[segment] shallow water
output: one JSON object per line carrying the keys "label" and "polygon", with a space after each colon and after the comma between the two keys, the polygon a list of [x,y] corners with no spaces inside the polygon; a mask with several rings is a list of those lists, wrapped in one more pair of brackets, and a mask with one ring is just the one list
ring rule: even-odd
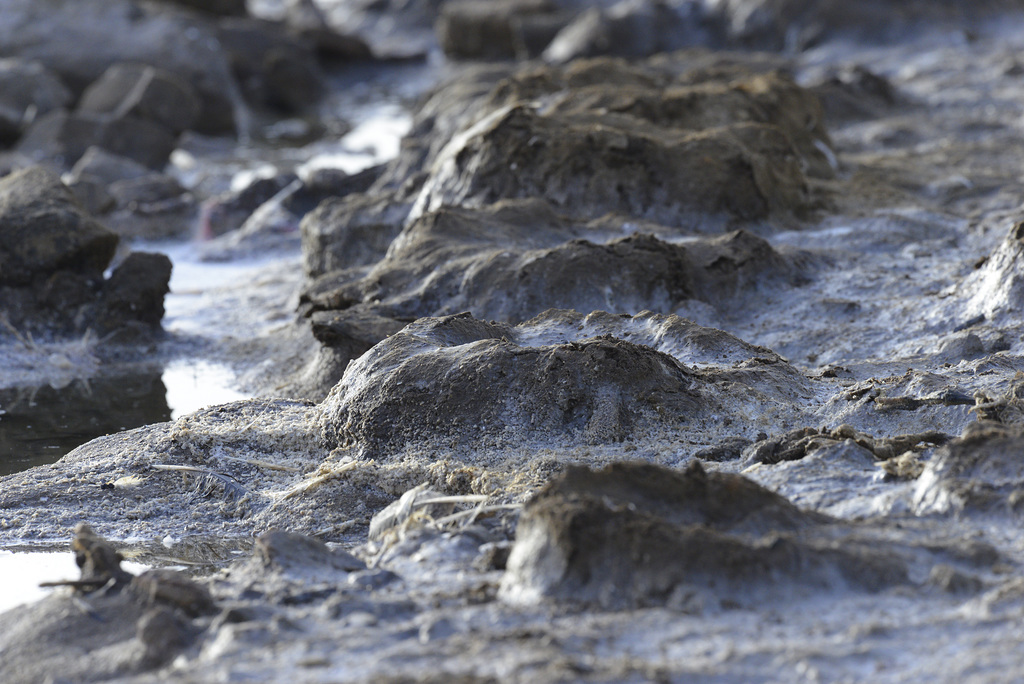
{"label": "shallow water", "polygon": [[[56,589],[41,587],[39,583],[78,579],[80,573],[75,561],[75,555],[69,552],[14,552],[0,549],[0,574],[7,585],[7,589],[0,593],[0,612],[41,599]],[[121,564],[126,570],[135,573],[148,569],[147,565],[128,561]]]}
{"label": "shallow water", "polygon": [[154,423],[172,420],[203,407],[249,396],[234,389],[235,374],[228,366],[198,358],[172,360],[165,365],[153,364],[129,372],[75,380],[62,387],[44,386],[0,389],[0,476],[55,462],[76,447],[97,437]]}

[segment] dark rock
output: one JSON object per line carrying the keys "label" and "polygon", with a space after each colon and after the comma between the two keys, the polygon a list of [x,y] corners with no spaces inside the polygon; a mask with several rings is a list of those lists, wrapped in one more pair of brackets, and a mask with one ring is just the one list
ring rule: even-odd
{"label": "dark rock", "polygon": [[109,190],[120,206],[126,207],[133,204],[139,206],[163,202],[170,199],[179,197],[186,192],[174,177],[162,174],[150,173],[143,176],[116,180],[110,184]]}
{"label": "dark rock", "polygon": [[591,219],[611,211],[672,226],[710,230],[732,223],[761,221],[772,215],[802,214],[811,204],[804,173],[825,178],[832,176],[828,137],[824,130],[820,105],[812,95],[778,74],[755,74],[734,68],[728,74],[696,80],[680,73],[685,54],[676,58],[634,66],[615,60],[594,60],[564,67],[527,68],[496,84],[487,95],[461,107],[476,113],[463,122],[434,115],[432,127],[466,126],[443,137],[451,141],[443,150],[429,149],[423,162],[430,172],[412,215],[449,205],[478,206],[506,198],[542,196],[569,215]]}
{"label": "dark rock", "polygon": [[147,240],[159,240],[171,238],[186,238],[194,234],[198,211],[193,197],[189,192],[178,196],[171,197],[163,201],[140,205],[129,204],[127,208],[116,208],[103,217],[105,222],[120,235]]}
{"label": "dark rock", "polygon": [[[290,33],[298,37],[314,47],[320,57],[332,60],[342,60],[346,61],[371,59],[373,54],[368,44],[356,35],[337,30],[333,27],[319,6],[311,0],[289,0],[283,9],[285,13],[284,20]],[[345,9],[351,11],[357,8],[350,6]]]}
{"label": "dark rock", "polygon": [[945,564],[937,564],[929,575],[928,581],[944,592],[955,595],[974,595],[984,588],[984,582],[976,576],[965,573]]}
{"label": "dark rock", "polygon": [[732,241],[753,243],[770,258],[756,258],[749,249],[735,260],[715,249],[723,240],[700,244],[706,251],[717,254],[702,265],[686,247],[666,243],[651,235],[639,234],[599,245],[580,238],[546,250],[532,250],[507,256],[491,256],[468,269],[463,287],[467,308],[485,316],[508,320],[524,320],[547,308],[577,309],[583,311],[606,310],[623,313],[647,310],[674,311],[686,300],[697,299],[712,303],[731,301],[741,295],[747,284],[785,274],[784,260],[763,241],[749,234],[738,233],[728,236]]}
{"label": "dark rock", "polygon": [[[316,373],[320,378],[336,377],[337,369],[374,341],[371,336],[392,331],[389,325],[367,327],[364,321],[410,321],[420,317],[467,311],[478,317],[518,323],[553,307],[630,312],[649,310],[673,311],[697,301],[728,309],[741,306],[766,288],[799,286],[807,277],[806,265],[776,252],[763,240],[743,231],[715,238],[691,241],[682,247],[642,233],[603,244],[575,238],[580,235],[599,236],[621,234],[621,223],[614,221],[612,227],[566,220],[540,200],[504,201],[482,209],[447,209],[421,217],[398,236],[376,267],[327,272],[305,288],[300,301],[300,312],[311,319],[314,335],[332,352],[319,359],[329,365]],[[369,202],[356,196],[344,203],[348,209]],[[307,241],[306,260],[327,258],[310,249]],[[363,257],[358,247],[341,257]]]}
{"label": "dark rock", "polygon": [[61,110],[56,110],[35,121],[17,145],[19,151],[39,160],[53,160],[66,167],[74,165],[91,146],[99,146],[114,154],[126,157],[153,169],[163,168],[175,146],[176,136],[168,129],[149,121],[133,118],[117,119],[109,115],[79,112],[71,113]]}
{"label": "dark rock", "polygon": [[[549,0],[448,0],[442,5],[437,24],[438,39],[442,49],[447,56],[458,59],[502,59],[525,58],[537,55],[537,49],[528,45],[528,29],[541,25],[537,19],[555,22],[560,25],[567,23],[571,15],[557,11],[557,5]],[[557,28],[551,26],[548,30],[550,40]]]}
{"label": "dark rock", "polygon": [[68,270],[88,278],[99,279],[112,258],[118,242],[117,237],[82,211],[71,193],[57,177],[37,166],[0,179],[0,286],[27,286],[60,270]]}
{"label": "dark rock", "polygon": [[57,0],[45,3],[28,3],[17,0],[4,0],[0,5],[0,13],[5,19],[0,29],[0,54],[37,60],[61,76],[76,96],[117,62],[140,62],[171,72],[194,88],[202,100],[202,110],[195,127],[203,133],[233,131],[235,105],[231,96],[237,89],[230,79],[230,70],[217,42],[215,31],[210,19],[191,12],[173,11],[167,6],[141,4],[128,0]]}
{"label": "dark rock", "polygon": [[[560,94],[545,111],[625,129],[654,127],[654,131],[685,133],[750,122],[776,126],[783,130],[802,158],[810,175],[827,178],[833,176],[821,148],[831,145],[823,123],[823,111],[814,94],[798,86],[787,76],[776,70],[759,73],[744,65],[730,64],[724,56],[720,64],[702,58],[700,53],[681,52],[645,63],[633,64],[620,60],[587,60],[560,68],[548,67],[521,70],[495,87],[484,106],[488,110],[521,101]],[[702,60],[708,62],[706,73],[698,66]]]}
{"label": "dark rock", "polygon": [[325,89],[321,76],[315,69],[315,62],[300,59],[287,50],[271,50],[265,57],[263,66],[266,89],[265,99],[267,104],[289,112],[300,112],[310,109],[319,101]]}
{"label": "dark rock", "polygon": [[406,322],[357,311],[325,311],[314,313],[311,317],[311,324],[314,336],[320,342],[345,358],[345,365],[351,359],[357,358],[383,339],[405,328]]}
{"label": "dark rock", "polygon": [[318,102],[324,91],[323,76],[312,52],[306,44],[290,36],[281,25],[254,19],[238,18],[221,21],[218,28],[218,39],[230,58],[232,69],[246,96],[252,102],[290,112],[306,112]]}
{"label": "dark rock", "polygon": [[152,170],[135,161],[111,153],[99,147],[91,146],[63,179],[85,209],[94,215],[104,214],[116,208],[117,201],[109,191],[111,184],[123,180],[132,180],[151,174]]}
{"label": "dark rock", "polygon": [[835,71],[820,82],[808,88],[820,99],[828,122],[835,123],[859,119],[877,118],[897,104],[898,99],[895,89],[888,79],[871,71],[862,65],[853,65]]}
{"label": "dark rock", "polygon": [[142,660],[148,665],[156,667],[169,662],[178,653],[193,642],[197,632],[187,622],[174,611],[161,607],[148,610],[138,621],[136,638],[143,648],[144,654]]}
{"label": "dark rock", "polygon": [[347,573],[366,569],[366,564],[357,558],[340,549],[332,549],[319,540],[305,535],[277,530],[271,530],[258,538],[254,547],[254,557],[266,568],[273,568],[280,572],[303,574],[307,572],[330,570]]}
{"label": "dark rock", "polygon": [[830,523],[827,517],[802,511],[783,498],[738,475],[706,472],[695,462],[682,473],[646,463],[615,463],[597,472],[572,466],[545,486],[524,508],[500,593],[513,602],[534,602],[555,598],[616,609],[658,604],[685,610],[701,609],[702,593],[724,603],[781,596],[805,586],[827,591],[846,586],[875,590],[908,582],[905,563],[891,551],[849,543],[837,547],[826,533],[821,541],[810,541],[807,531]]}
{"label": "dark rock", "polygon": [[56,75],[38,62],[12,58],[0,60],[0,146],[6,146],[14,142],[34,119],[55,109],[63,108],[69,105],[73,95]]}
{"label": "dark rock", "polygon": [[316,43],[330,52],[334,42],[323,27],[331,34],[342,36],[346,43],[354,40],[367,47],[367,52],[379,60],[401,60],[424,59],[429,52],[437,47],[433,28],[443,0],[367,0],[327,6],[307,0],[289,0],[283,4],[284,21],[293,32]]}
{"label": "dark rock", "polygon": [[487,572],[495,570],[505,570],[507,565],[508,558],[513,544],[507,542],[491,542],[484,544],[480,547],[480,554],[474,562],[474,568],[482,572]]}
{"label": "dark rock", "polygon": [[219,16],[245,16],[247,13],[246,0],[162,0],[160,1],[178,5],[195,10]]}
{"label": "dark rock", "polygon": [[226,192],[202,202],[199,235],[200,239],[209,239],[238,229],[255,210],[297,179],[294,173],[283,173],[264,178],[258,178],[241,189]]}
{"label": "dark rock", "polygon": [[173,177],[160,173],[150,173],[144,176],[115,181],[108,186],[107,191],[115,201],[115,208],[102,217],[105,224],[121,236],[145,239],[160,239],[191,236],[194,232],[199,210],[193,195],[184,189]]}
{"label": "dark rock", "polygon": [[148,611],[126,591],[115,595],[79,597],[74,604],[67,595],[56,594],[38,602],[21,606],[4,614],[4,620],[0,622],[0,638],[6,646],[5,655],[0,661],[0,679],[11,682],[77,681],[84,682],[123,677],[130,672],[137,672],[149,668],[143,662],[145,651],[137,639],[138,634],[137,621]]}
{"label": "dark rock", "polygon": [[107,190],[107,186],[94,177],[84,175],[74,179],[68,179],[66,185],[73,193],[77,201],[85,211],[94,216],[105,214],[115,208],[116,202]]}
{"label": "dark rock", "polygon": [[272,600],[285,604],[303,604],[335,594],[339,586],[350,582],[353,576],[366,571],[366,563],[341,549],[332,549],[314,537],[276,529],[272,529],[256,538],[251,557],[234,565],[231,572],[232,580],[262,594]]}
{"label": "dark rock", "polygon": [[374,569],[354,572],[348,576],[348,585],[362,592],[370,592],[377,591],[401,581],[401,577],[395,573],[385,569],[379,568]]}
{"label": "dark rock", "polygon": [[[354,174],[346,174],[339,170],[322,169],[308,175],[305,180],[296,178],[253,210],[238,229],[203,245],[203,257],[210,260],[229,259],[242,255],[293,248],[301,243],[300,230],[304,217],[314,211],[322,202],[364,190],[380,176],[381,167],[373,167]],[[229,207],[244,207],[244,199],[227,202]],[[215,202],[210,208],[215,217],[220,213]],[[229,209],[227,213],[237,216],[242,212]]]}
{"label": "dark rock", "polygon": [[163,313],[163,298],[168,290],[170,263],[165,255],[132,254],[115,270],[109,281],[103,281],[103,273],[113,257],[119,238],[85,214],[75,201],[71,192],[53,175],[37,167],[0,179],[0,284],[2,288],[3,318],[16,328],[59,335],[80,334],[91,328],[101,332],[111,332],[126,327],[151,332],[158,329]]}
{"label": "dark rock", "polygon": [[498,451],[539,442],[569,446],[609,444],[625,440],[656,442],[688,425],[697,430],[709,420],[730,423],[729,410],[718,404],[716,383],[723,382],[734,400],[749,393],[752,401],[798,401],[807,394],[806,379],[778,358],[759,365],[757,373],[731,369],[692,371],[683,362],[729,364],[731,359],[748,359],[758,351],[723,332],[705,328],[677,317],[645,313],[632,318],[596,312],[586,317],[574,312],[553,310],[518,326],[482,321],[467,314],[419,320],[381,342],[348,366],[343,377],[319,407],[318,427],[327,448],[352,444],[377,457],[392,457],[411,445],[461,446],[486,444]]}
{"label": "dark rock", "polygon": [[325,200],[364,192],[377,182],[383,171],[383,165],[370,167],[358,172],[349,174],[339,169],[325,168],[317,169],[306,175],[300,188],[283,199],[283,203],[292,213],[301,218],[315,209]]}
{"label": "dark rock", "polygon": [[78,111],[109,115],[118,120],[130,117],[151,121],[177,134],[194,126],[201,112],[201,102],[190,85],[172,73],[142,63],[118,63],[113,65],[85,90],[78,104]]}
{"label": "dark rock", "polygon": [[172,267],[170,260],[165,254],[133,252],[116,268],[104,285],[96,317],[96,324],[101,332],[113,331],[133,323],[138,323],[150,329],[159,329],[164,313],[163,297],[169,292],[169,283]]}
{"label": "dark rock", "polygon": [[245,221],[240,228],[201,245],[201,258],[210,261],[228,260],[257,254],[294,249],[300,245],[299,228],[303,213],[309,210],[311,203],[302,180],[294,180],[270,199],[259,206]]}
{"label": "dark rock", "polygon": [[214,614],[217,610],[214,600],[206,588],[198,584],[179,571],[168,569],[147,570],[131,580],[131,589],[139,598],[150,604],[162,604],[176,608],[191,617]]}

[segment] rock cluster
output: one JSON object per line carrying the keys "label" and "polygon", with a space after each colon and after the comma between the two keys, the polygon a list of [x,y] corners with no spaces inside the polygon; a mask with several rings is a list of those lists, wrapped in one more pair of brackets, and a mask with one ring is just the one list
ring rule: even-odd
{"label": "rock cluster", "polygon": [[[805,279],[811,260],[798,254],[780,254],[753,233],[813,211],[817,203],[809,182],[832,177],[821,108],[815,97],[778,73],[761,74],[729,62],[710,66],[698,56],[685,53],[637,64],[607,59],[577,62],[565,67],[526,67],[490,86],[486,71],[443,88],[428,99],[403,153],[367,191],[325,204],[302,221],[304,261],[312,280],[304,296],[303,312],[310,317],[316,337],[327,347],[344,350],[316,375],[333,381],[345,363],[392,329],[375,321],[407,322],[417,318],[467,311],[478,317],[512,323],[522,322],[548,309],[685,312],[696,305],[729,308],[760,288],[797,285]],[[329,387],[306,388],[315,397]]]}
{"label": "rock cluster", "polygon": [[168,290],[172,264],[165,255],[137,252],[130,254],[105,278],[103,274],[113,260],[119,237],[98,223],[79,206],[70,190],[56,177],[41,167],[33,167],[0,179],[0,312],[8,332],[50,335],[79,336],[90,330],[101,335],[116,332],[123,335],[147,334],[159,329],[164,310],[163,299]]}
{"label": "rock cluster", "polygon": [[597,3],[582,3],[571,0],[448,0],[442,4],[438,27],[438,42],[448,56],[460,59],[522,59],[540,57],[556,63],[601,55],[639,57],[700,45],[722,48],[739,46],[767,50],[806,49],[830,40],[842,39],[882,43],[906,38],[908,34],[933,29],[938,25],[961,27],[982,24],[992,13],[1016,7],[1008,0],[988,0],[965,6],[952,0],[942,2],[878,0],[853,4],[830,0],[816,2],[752,0],[685,2],[658,0],[609,0]]}
{"label": "rock cluster", "polygon": [[0,144],[9,149],[0,155],[0,169],[7,171],[41,163],[56,172],[69,172],[76,194],[89,210],[121,236],[154,239],[190,236],[200,215],[199,206],[204,197],[164,173],[172,152],[196,134],[237,134],[243,141],[253,135],[254,120],[299,116],[315,119],[326,85],[319,49],[327,50],[333,59],[352,60],[371,56],[361,41],[323,27],[316,38],[282,23],[250,18],[238,3],[139,3],[134,1],[59,3],[60,9],[12,0],[0,4],[5,21],[0,30],[0,83]]}

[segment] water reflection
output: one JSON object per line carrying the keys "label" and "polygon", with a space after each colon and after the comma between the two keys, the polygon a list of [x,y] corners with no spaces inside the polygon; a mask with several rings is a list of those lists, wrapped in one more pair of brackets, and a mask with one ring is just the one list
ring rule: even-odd
{"label": "water reflection", "polygon": [[[53,589],[40,587],[42,582],[76,579],[80,576],[80,571],[76,565],[74,553],[68,552],[16,552],[0,549],[0,576],[4,577],[6,585],[5,591],[0,592],[0,613],[20,605],[35,601],[54,591]],[[147,565],[131,562],[123,562],[122,567],[130,572],[139,573],[147,569]]]}
{"label": "water reflection", "polygon": [[20,471],[34,466],[53,462],[74,448],[96,437],[152,423],[170,420],[171,414],[161,368],[157,368],[130,374],[95,377],[87,381],[79,380],[59,389],[48,386],[29,388],[0,389],[0,476]]}

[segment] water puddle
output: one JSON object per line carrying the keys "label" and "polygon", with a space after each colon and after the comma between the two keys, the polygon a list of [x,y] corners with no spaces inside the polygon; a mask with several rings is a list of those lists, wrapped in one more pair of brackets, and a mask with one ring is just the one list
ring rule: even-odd
{"label": "water puddle", "polygon": [[[154,567],[175,569],[194,576],[208,574],[234,561],[251,553],[251,541],[243,539],[225,541],[211,537],[196,536],[183,539],[166,538],[159,541],[126,540],[115,545],[127,560],[122,561],[121,568],[136,575]],[[0,594],[0,613],[20,605],[36,601],[56,590],[50,587],[39,587],[40,583],[79,579],[81,573],[75,562],[75,554],[70,551],[70,540],[66,549],[56,550],[49,546],[44,550],[37,546],[0,549],[0,577],[4,577],[5,585]]]}
{"label": "water puddle", "polygon": [[211,362],[178,360],[171,363],[164,369],[162,380],[166,390],[166,400],[170,413],[170,419],[173,420],[202,408],[247,398],[248,395],[237,391],[232,388],[235,376],[231,368]]}
{"label": "water puddle", "polygon": [[[75,562],[75,555],[69,551],[61,552],[14,552],[0,549],[0,574],[7,585],[7,589],[0,593],[0,612],[38,600],[53,592],[53,588],[40,587],[39,583],[78,579],[81,573]],[[149,565],[128,561],[121,564],[123,568],[135,574],[148,569]]]}
{"label": "water puddle", "polygon": [[59,389],[51,386],[0,389],[0,475],[5,475],[54,462],[76,447],[97,437],[149,424],[168,421],[206,406],[237,400],[247,396],[232,389],[234,374],[229,367],[201,360],[185,359],[171,362],[164,369],[158,366],[117,375],[104,375],[84,380],[76,380]]}
{"label": "water puddle", "polygon": [[149,370],[125,375],[101,376],[85,380],[77,380],[59,389],[48,385],[30,388],[13,388],[0,390],[0,407],[4,412],[0,417],[0,474],[9,474],[34,466],[53,462],[75,447],[95,437],[170,419],[165,389],[159,370]]}

